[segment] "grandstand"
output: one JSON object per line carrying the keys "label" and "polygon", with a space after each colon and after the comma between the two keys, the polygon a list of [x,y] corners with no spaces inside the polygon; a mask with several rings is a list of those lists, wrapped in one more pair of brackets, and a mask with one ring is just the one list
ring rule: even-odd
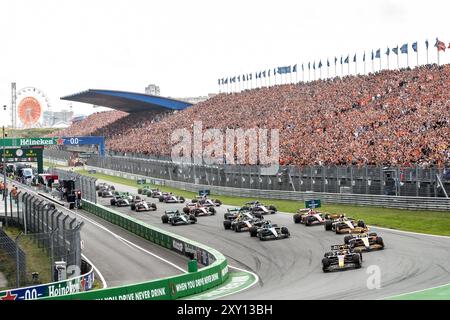
{"label": "grandstand", "polygon": [[171,154],[170,135],[175,128],[191,128],[194,121],[203,121],[203,128],[280,128],[280,163],[285,164],[308,165],[395,165],[410,166],[416,164],[426,167],[432,165],[443,167],[450,160],[450,65],[425,65],[413,69],[387,70],[367,75],[349,76],[304,83],[278,85],[228,94],[223,93],[189,108],[176,112],[158,109],[135,109],[128,107],[127,112],[115,111],[94,114],[55,135],[105,135],[107,149],[120,152],[128,152],[159,156]]}

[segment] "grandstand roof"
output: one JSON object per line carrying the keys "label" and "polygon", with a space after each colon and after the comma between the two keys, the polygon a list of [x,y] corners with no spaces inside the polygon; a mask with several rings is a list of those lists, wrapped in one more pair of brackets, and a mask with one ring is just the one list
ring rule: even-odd
{"label": "grandstand roof", "polygon": [[173,99],[139,93],[96,89],[91,89],[60,98],[64,100],[87,103],[110,108],[130,113],[154,110],[182,110],[192,105],[192,104],[186,102]]}

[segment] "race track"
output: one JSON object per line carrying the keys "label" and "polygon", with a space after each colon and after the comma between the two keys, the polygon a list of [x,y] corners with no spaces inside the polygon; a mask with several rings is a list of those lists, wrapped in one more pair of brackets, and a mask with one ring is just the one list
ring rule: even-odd
{"label": "race track", "polygon": [[[239,233],[223,228],[223,214],[226,210],[225,206],[219,207],[216,216],[198,217],[198,223],[193,225],[173,226],[161,223],[161,216],[165,210],[182,209],[183,204],[160,204],[157,199],[146,198],[157,203],[158,210],[153,212],[133,212],[128,207],[115,209],[148,223],[205,244],[218,250],[228,258],[230,265],[250,270],[259,275],[259,283],[247,290],[227,297],[227,299],[379,299],[394,295],[450,283],[450,237],[436,237],[375,228],[370,229],[383,237],[386,246],[384,250],[363,254],[363,265],[361,269],[327,273],[322,273],[321,260],[325,252],[329,250],[330,245],[343,243],[344,236],[325,231],[323,226],[307,227],[294,223],[291,215],[280,213],[264,217],[282,226],[287,226],[291,234],[289,239],[270,241],[261,241],[255,238],[251,238],[247,232]],[[367,281],[371,275],[366,272],[377,265],[381,276],[381,288],[368,289]],[[137,193],[137,189],[124,185],[114,184],[117,190]],[[100,203],[109,206],[109,199],[98,198]]]}
{"label": "race track", "polygon": [[[81,232],[81,237],[84,248],[82,252],[96,267],[104,278],[108,287],[111,287],[142,282],[180,274],[187,269],[187,259],[168,250],[141,238],[121,228],[103,220],[82,210],[72,210],[56,205],[57,209],[84,222]],[[30,187],[21,186],[20,190],[32,190]],[[167,262],[160,259],[158,257],[167,260]],[[179,266],[182,270],[175,267]]]}

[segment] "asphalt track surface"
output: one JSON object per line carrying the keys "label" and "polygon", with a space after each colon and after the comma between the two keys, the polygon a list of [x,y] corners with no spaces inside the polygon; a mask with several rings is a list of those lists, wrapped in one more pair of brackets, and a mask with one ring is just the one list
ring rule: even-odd
{"label": "asphalt track surface", "polygon": [[[108,287],[113,287],[122,285],[139,283],[183,273],[183,270],[187,269],[187,259],[168,250],[143,239],[102,219],[81,210],[68,210],[57,205],[57,209],[84,222],[81,231],[81,238],[83,242],[83,248],[82,252],[95,266],[100,272],[104,278]],[[148,253],[152,253],[170,262],[166,262]],[[169,263],[180,267],[182,270],[175,267]],[[142,250],[135,246],[139,246]]]}
{"label": "asphalt track surface", "polygon": [[[153,225],[207,245],[218,250],[227,257],[230,265],[242,268],[256,273],[259,277],[259,282],[247,290],[226,297],[226,299],[359,299],[380,299],[399,294],[450,283],[450,238],[429,236],[375,228],[371,228],[371,232],[376,232],[383,237],[386,249],[363,254],[362,268],[326,273],[322,273],[321,262],[324,253],[330,249],[330,245],[343,243],[344,235],[337,235],[320,225],[308,227],[294,223],[291,215],[280,213],[264,217],[281,226],[287,226],[291,234],[290,238],[281,240],[265,241],[250,237],[248,232],[237,233],[223,228],[223,214],[226,210],[226,206],[219,207],[215,216],[198,217],[198,223],[193,225],[172,226],[161,222],[161,216],[165,210],[182,209],[184,204],[162,204],[156,199],[148,198],[146,200],[157,203],[158,211],[134,212],[128,207],[112,208]],[[380,278],[380,288],[376,289],[373,282],[374,269],[379,270]],[[137,188],[115,184],[117,190],[137,193]],[[110,199],[98,198],[100,203],[109,206]],[[369,290],[367,283],[372,284]],[[98,182],[109,182],[100,180]]]}

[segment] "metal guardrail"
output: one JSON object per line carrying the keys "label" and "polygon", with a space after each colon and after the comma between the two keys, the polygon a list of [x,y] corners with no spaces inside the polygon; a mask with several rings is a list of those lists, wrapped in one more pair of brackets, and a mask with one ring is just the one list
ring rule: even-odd
{"label": "metal guardrail", "polygon": [[143,179],[149,183],[163,185],[188,191],[198,192],[200,190],[209,189],[213,193],[219,195],[225,195],[242,197],[275,199],[301,201],[316,199],[321,199],[322,203],[347,204],[351,205],[370,206],[393,208],[416,210],[425,210],[450,211],[450,199],[444,198],[418,197],[387,196],[379,195],[344,194],[311,192],[288,191],[278,190],[263,190],[243,188],[224,187],[220,186],[206,185],[162,179],[116,171],[102,168],[92,167],[87,167],[103,174],[121,177],[134,180]]}

